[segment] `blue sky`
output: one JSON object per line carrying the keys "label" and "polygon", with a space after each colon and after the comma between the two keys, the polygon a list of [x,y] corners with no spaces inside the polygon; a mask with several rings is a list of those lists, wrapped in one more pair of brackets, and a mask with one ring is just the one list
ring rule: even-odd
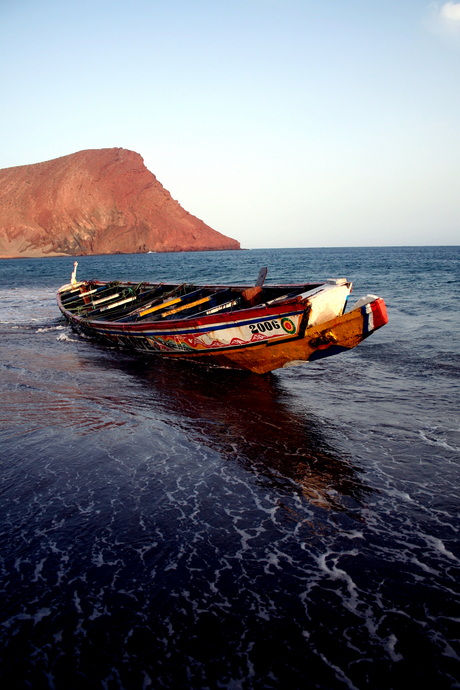
{"label": "blue sky", "polygon": [[460,2],[429,3],[422,0],[133,0],[0,0],[0,168],[39,162],[90,148],[124,147],[141,153],[146,165],[182,206],[217,230],[239,240],[244,247],[287,247],[460,244]]}

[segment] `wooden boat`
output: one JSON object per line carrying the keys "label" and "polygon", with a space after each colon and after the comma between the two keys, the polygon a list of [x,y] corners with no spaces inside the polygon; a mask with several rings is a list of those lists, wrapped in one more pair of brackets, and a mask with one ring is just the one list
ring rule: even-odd
{"label": "wooden boat", "polygon": [[363,297],[350,309],[346,309],[353,284],[345,279],[330,279],[323,282],[273,286],[264,284],[267,269],[262,269],[255,286],[217,286],[161,283],[103,282],[95,280],[76,282],[76,261],[71,282],[59,289],[57,297],[60,310],[72,327],[112,345],[170,357],[197,360],[206,363],[249,370],[260,375],[298,361],[312,361],[352,349],[388,321],[385,302],[374,294]]}

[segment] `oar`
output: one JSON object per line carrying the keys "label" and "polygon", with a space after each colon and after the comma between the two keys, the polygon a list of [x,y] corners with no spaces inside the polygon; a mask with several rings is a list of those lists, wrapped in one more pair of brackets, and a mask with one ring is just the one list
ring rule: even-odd
{"label": "oar", "polygon": [[161,303],[160,304],[139,312],[139,317],[141,318],[145,316],[164,309],[168,307],[181,302],[182,298],[178,297],[178,298],[171,299]]}
{"label": "oar", "polygon": [[[199,317],[210,315],[215,313],[222,312],[240,304],[240,298],[238,298],[228,301],[220,305],[211,308],[199,313]],[[191,315],[184,317],[187,319],[192,318],[197,315]]]}
{"label": "oar", "polygon": [[160,283],[156,288],[148,292],[143,295],[139,296],[139,301],[144,300],[149,296],[149,301],[145,303],[121,317],[116,321],[126,322],[134,320],[139,316],[141,311],[147,310],[159,301],[158,300],[161,295],[153,299],[155,294],[162,290],[163,283]]}
{"label": "oar", "polygon": [[[229,291],[228,289],[223,289],[190,303],[187,303],[175,309],[169,310],[165,313],[160,316],[163,318],[169,317],[169,316],[183,311],[187,311],[193,309],[198,306],[211,301],[217,298],[217,296]],[[200,312],[200,316],[205,314],[208,312]]]}
{"label": "oar", "polygon": [[[200,290],[196,290],[186,294],[181,297],[176,297],[162,302],[148,309],[139,312],[139,318],[143,318],[144,316],[149,315],[158,311],[161,311],[169,307],[182,302],[201,292],[201,288]],[[181,289],[186,287],[185,283],[176,288],[171,294],[173,294]]]}
{"label": "oar", "polygon": [[82,301],[90,295],[101,293],[107,290],[117,287],[119,283],[113,282],[93,289],[86,292],[78,292],[80,293],[62,301],[63,306],[70,307],[71,303]]}
{"label": "oar", "polygon": [[[137,296],[131,288],[126,288],[126,287],[94,303],[86,305],[86,317],[91,319],[105,311],[110,310],[125,304],[136,300]],[[107,302],[117,299],[118,301],[107,304]],[[105,303],[101,306],[95,306],[102,303]],[[80,313],[84,310],[81,308]]]}

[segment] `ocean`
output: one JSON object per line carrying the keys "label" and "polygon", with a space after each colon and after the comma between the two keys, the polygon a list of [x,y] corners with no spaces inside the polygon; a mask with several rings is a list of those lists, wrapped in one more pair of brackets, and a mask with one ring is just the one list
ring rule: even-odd
{"label": "ocean", "polygon": [[317,362],[283,369],[264,376],[108,349],[76,334],[61,320],[54,295],[71,277],[73,258],[0,260],[0,657],[2,688],[108,689],[187,688],[238,690],[328,688],[406,689],[410,687],[460,688],[460,247],[304,249],[79,257],[78,278],[254,284],[261,266],[268,266],[267,284],[345,277],[353,281],[355,299],[370,292],[385,298],[390,322],[351,352]]}

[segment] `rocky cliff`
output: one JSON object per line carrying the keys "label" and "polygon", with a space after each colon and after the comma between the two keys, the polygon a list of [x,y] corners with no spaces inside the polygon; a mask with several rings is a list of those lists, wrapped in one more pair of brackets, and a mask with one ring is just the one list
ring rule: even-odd
{"label": "rocky cliff", "polygon": [[184,210],[171,196],[145,166],[141,155],[125,149],[114,148],[83,151],[46,162],[0,170],[0,257],[23,257],[178,251],[240,249],[238,242],[221,234]]}

